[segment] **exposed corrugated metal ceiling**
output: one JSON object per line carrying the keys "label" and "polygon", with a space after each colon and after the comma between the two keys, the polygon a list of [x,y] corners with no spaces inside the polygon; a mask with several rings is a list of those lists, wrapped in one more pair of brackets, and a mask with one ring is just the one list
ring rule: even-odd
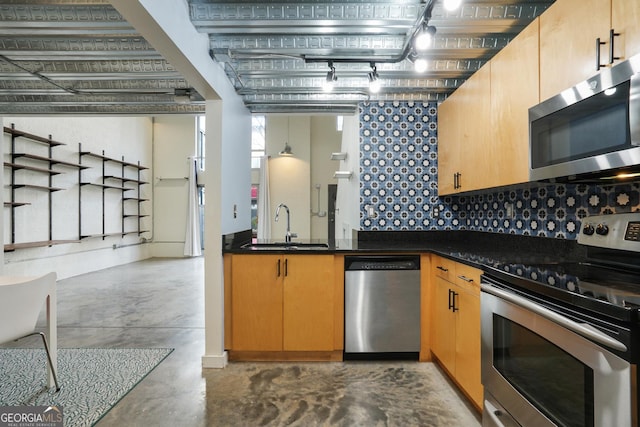
{"label": "exposed corrugated metal ceiling", "polygon": [[[464,0],[458,11],[444,11],[441,0],[313,1],[247,1],[188,0],[191,21],[198,31],[209,34],[211,58],[223,64],[227,75],[247,106],[255,112],[353,112],[358,102],[367,100],[442,100],[549,6],[554,0]],[[190,88],[189,82],[150,45],[107,1],[93,0],[0,1],[0,114],[190,114],[202,112],[204,107],[195,93],[190,104],[176,102],[175,91]],[[432,46],[425,54],[428,64],[427,72],[417,73],[407,56],[411,55],[411,37],[424,20],[437,29]],[[367,76],[374,63],[382,84],[382,90],[374,96],[369,93]],[[333,62],[338,79],[331,94],[321,90],[329,67],[329,60]]]}

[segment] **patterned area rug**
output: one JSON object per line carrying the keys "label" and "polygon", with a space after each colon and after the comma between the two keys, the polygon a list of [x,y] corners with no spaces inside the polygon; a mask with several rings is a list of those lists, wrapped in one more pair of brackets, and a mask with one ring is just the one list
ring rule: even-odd
{"label": "patterned area rug", "polygon": [[58,393],[46,387],[46,355],[44,349],[0,349],[0,406],[35,405],[62,406],[63,410],[65,427],[90,426],[94,424],[174,350],[165,348],[153,349],[58,349],[58,377],[61,389]]}

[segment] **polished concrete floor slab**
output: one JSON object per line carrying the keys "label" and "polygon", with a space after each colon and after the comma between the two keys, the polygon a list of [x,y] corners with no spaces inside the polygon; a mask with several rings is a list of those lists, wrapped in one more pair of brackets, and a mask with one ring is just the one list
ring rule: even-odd
{"label": "polished concrete floor slab", "polygon": [[479,417],[435,364],[408,362],[280,363],[233,363],[224,369],[201,369],[201,358],[204,352],[203,258],[151,259],[58,281],[59,347],[173,347],[175,351],[114,407],[97,425],[101,427],[110,426],[445,426],[480,426]]}

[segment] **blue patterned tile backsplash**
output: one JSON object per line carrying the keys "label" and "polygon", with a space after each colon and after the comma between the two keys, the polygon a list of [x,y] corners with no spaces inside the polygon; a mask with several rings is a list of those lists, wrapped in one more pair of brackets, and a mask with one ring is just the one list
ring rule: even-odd
{"label": "blue patterned tile backsplash", "polygon": [[438,197],[437,188],[437,103],[401,102],[387,102],[363,103],[360,108],[360,227],[364,231],[439,230],[468,230],[570,239],[576,239],[582,218],[594,214],[640,211],[640,183],[605,186],[578,184],[529,184],[513,189],[469,195]]}

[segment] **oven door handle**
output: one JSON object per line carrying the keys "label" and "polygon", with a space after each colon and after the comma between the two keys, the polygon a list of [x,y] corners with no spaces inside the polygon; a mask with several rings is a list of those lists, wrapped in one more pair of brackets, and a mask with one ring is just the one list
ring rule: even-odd
{"label": "oven door handle", "polygon": [[584,323],[578,323],[542,306],[510,292],[499,289],[489,284],[481,283],[481,290],[510,302],[543,317],[593,341],[616,350],[625,352],[629,349],[624,344],[612,338],[598,330],[592,326]]}

